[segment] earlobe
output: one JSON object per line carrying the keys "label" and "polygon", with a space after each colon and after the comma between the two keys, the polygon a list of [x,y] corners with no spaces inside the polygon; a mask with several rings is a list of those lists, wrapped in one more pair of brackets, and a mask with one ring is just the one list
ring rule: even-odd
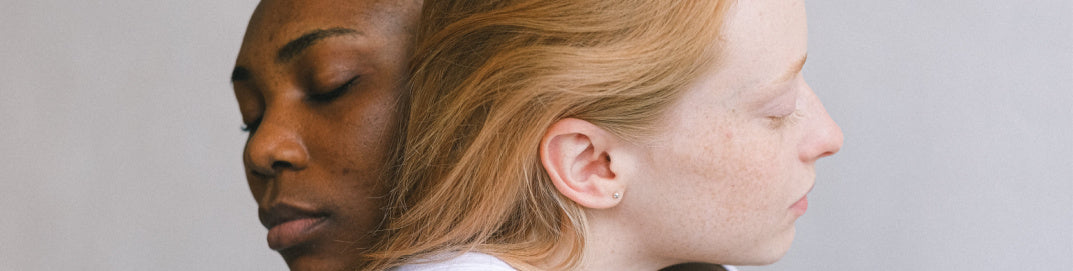
{"label": "earlobe", "polygon": [[601,209],[615,207],[621,199],[626,184],[612,166],[615,156],[619,155],[620,139],[592,123],[579,119],[569,118],[558,121],[549,127],[541,141],[540,154],[542,164],[558,191],[566,197],[587,208]]}

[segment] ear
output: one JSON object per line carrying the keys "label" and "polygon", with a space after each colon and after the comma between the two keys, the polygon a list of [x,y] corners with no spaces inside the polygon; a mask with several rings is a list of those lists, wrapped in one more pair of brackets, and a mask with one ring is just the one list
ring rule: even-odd
{"label": "ear", "polygon": [[[568,118],[556,122],[548,128],[540,146],[540,157],[544,168],[559,192],[584,207],[598,209],[614,207],[620,202],[625,193],[626,183],[611,164],[626,153],[619,152],[623,147],[619,138],[594,124],[578,119]],[[615,193],[619,193],[616,198]]]}

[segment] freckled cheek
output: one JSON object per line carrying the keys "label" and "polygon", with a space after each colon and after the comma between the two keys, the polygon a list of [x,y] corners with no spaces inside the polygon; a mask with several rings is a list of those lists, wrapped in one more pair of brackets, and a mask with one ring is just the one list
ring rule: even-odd
{"label": "freckled cheek", "polygon": [[[783,151],[777,146],[761,140],[746,142],[741,142],[741,152],[735,153],[734,157],[727,159],[733,164],[726,169],[733,172],[728,174],[735,183],[733,192],[742,195],[740,205],[745,208],[755,211],[768,209],[782,198],[781,189],[785,184],[787,178],[784,173],[785,162],[778,158]],[[754,135],[754,139],[764,137]]]}
{"label": "freckled cheek", "polygon": [[341,174],[350,179],[356,178],[371,181],[382,173],[386,164],[396,130],[394,110],[390,101],[380,100],[374,100],[359,106],[348,107],[348,111],[343,114],[346,118],[337,122],[335,127],[328,136],[334,139],[334,144],[327,146],[328,159],[336,160],[337,165],[333,168],[339,169]]}

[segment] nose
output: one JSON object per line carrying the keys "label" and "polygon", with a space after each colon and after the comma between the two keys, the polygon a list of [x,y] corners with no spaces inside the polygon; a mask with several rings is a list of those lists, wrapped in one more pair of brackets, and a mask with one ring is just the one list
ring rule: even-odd
{"label": "nose", "polygon": [[257,175],[268,177],[273,177],[285,170],[302,170],[308,165],[309,159],[308,150],[304,144],[296,125],[290,125],[288,121],[280,119],[271,119],[265,118],[250,138],[246,146],[245,157],[247,168]]}
{"label": "nose", "polygon": [[821,158],[835,154],[841,149],[844,137],[842,131],[835,121],[831,118],[822,104],[811,90],[809,92],[810,105],[813,109],[812,115],[817,116],[811,119],[811,124],[807,131],[801,146],[800,155],[800,159],[805,162],[811,163]]}

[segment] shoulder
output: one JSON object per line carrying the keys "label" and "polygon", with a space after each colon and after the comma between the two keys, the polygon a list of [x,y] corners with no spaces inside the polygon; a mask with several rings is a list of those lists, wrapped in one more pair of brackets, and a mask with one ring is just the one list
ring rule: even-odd
{"label": "shoulder", "polygon": [[479,270],[502,271],[514,271],[516,270],[505,262],[493,256],[486,254],[474,252],[469,252],[457,256],[453,254],[447,255],[442,255],[445,257],[433,257],[429,259],[423,259],[411,264],[401,266],[390,269],[392,271],[462,271]]}

